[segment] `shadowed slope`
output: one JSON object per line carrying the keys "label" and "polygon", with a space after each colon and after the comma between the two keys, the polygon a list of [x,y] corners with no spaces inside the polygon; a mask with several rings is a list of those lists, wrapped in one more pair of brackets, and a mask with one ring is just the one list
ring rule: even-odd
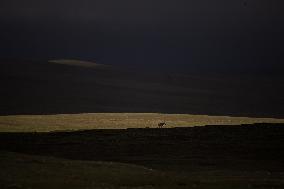
{"label": "shadowed slope", "polygon": [[72,60],[64,59],[59,59],[57,60],[50,60],[49,62],[51,63],[67,65],[74,66],[84,67],[88,68],[103,69],[111,68],[111,66],[100,64],[89,61],[74,60],[70,59]]}
{"label": "shadowed slope", "polygon": [[147,188],[150,186],[155,186],[155,188],[175,188],[182,179],[163,174],[162,172],[152,170],[145,167],[119,163],[109,162],[76,161],[58,158],[24,155],[24,154],[5,152],[1,151],[0,162],[1,169],[0,172],[0,186],[2,189],[19,188],[44,188],[48,189],[52,188],[56,188],[60,189],[65,188],[71,189],[86,188],[96,188],[100,189],[105,188],[118,188],[122,187],[127,188],[143,187]]}
{"label": "shadowed slope", "polygon": [[[76,61],[67,62],[64,59],[64,64],[57,64],[46,62],[22,61],[16,62],[3,61],[0,63],[1,95],[1,99],[0,114],[47,114],[70,113],[105,112],[150,112],[179,113],[221,115],[247,116],[268,117],[283,117],[284,111],[282,104],[283,98],[283,81],[279,78],[252,77],[218,76],[212,76],[204,75],[194,76],[163,73],[143,72],[118,69],[96,69],[98,65],[94,64],[94,69],[90,67],[92,63]],[[79,64],[84,66],[76,66]]]}
{"label": "shadowed slope", "polygon": [[185,128],[157,129],[95,130],[71,132],[31,133],[0,133],[0,150],[58,157],[81,160],[110,161],[132,163],[145,166],[156,169],[180,172],[224,170],[253,172],[256,171],[262,171],[283,172],[284,146],[283,140],[284,130],[283,124],[257,124],[253,125],[233,126],[212,126]]}

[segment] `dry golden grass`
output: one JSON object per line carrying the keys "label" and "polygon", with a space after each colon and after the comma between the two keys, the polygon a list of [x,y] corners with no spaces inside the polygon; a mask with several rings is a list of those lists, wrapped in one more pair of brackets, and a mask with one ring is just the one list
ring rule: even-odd
{"label": "dry golden grass", "polygon": [[155,128],[159,122],[165,121],[167,123],[166,127],[188,127],[193,126],[216,125],[234,125],[258,123],[284,123],[284,119],[262,118],[235,117],[223,116],[192,115],[186,114],[170,114],[148,113],[83,113],[81,114],[69,114],[47,115],[22,115],[0,116],[0,132],[45,132],[61,130],[74,130],[97,129],[114,129],[137,128],[144,128],[146,127]]}

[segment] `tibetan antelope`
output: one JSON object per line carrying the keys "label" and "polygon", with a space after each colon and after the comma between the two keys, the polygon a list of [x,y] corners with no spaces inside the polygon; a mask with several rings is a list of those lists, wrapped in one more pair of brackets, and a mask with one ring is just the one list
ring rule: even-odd
{"label": "tibetan antelope", "polygon": [[167,124],[165,122],[161,122],[159,123],[158,124],[158,128],[161,128]]}

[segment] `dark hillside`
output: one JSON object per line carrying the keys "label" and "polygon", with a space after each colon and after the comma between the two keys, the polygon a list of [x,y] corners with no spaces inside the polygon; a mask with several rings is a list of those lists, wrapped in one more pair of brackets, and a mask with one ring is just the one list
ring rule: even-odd
{"label": "dark hillside", "polygon": [[72,132],[34,133],[0,133],[0,151],[10,151],[36,155],[41,155],[59,157],[70,159],[82,160],[111,161],[137,164],[159,169],[179,171],[208,170],[259,171],[264,171],[283,172],[284,164],[284,129],[283,124],[256,124],[254,125],[232,126],[211,126],[187,128],[155,129],[137,129],[115,130],[95,130]]}
{"label": "dark hillside", "polygon": [[36,61],[2,61],[0,64],[0,81],[1,85],[0,112],[1,115],[15,114],[45,114],[101,112],[153,112],[221,115],[246,116],[267,117],[283,117],[284,113],[283,105],[284,99],[283,89],[284,87],[281,78],[277,77],[266,78],[261,76],[255,77],[240,77],[225,75],[221,76],[213,75],[186,75],[140,71],[121,68],[111,68],[107,69],[97,68],[93,68],[56,64],[45,61],[40,62]]}

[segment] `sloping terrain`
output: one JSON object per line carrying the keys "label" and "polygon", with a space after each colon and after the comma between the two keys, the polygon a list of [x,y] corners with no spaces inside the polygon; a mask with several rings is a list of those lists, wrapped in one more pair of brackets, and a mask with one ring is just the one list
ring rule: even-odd
{"label": "sloping terrain", "polygon": [[69,59],[71,60],[65,59],[59,59],[57,60],[52,60],[48,61],[49,63],[60,64],[74,66],[90,68],[99,69],[111,69],[111,66],[103,65],[104,64],[99,64],[94,62],[86,61],[75,60]]}
{"label": "sloping terrain", "polygon": [[90,67],[90,62],[85,62],[75,61],[76,65],[74,67],[74,61],[69,62],[65,59],[64,64],[55,63],[51,63],[47,61],[1,61],[0,66],[0,80],[1,84],[0,115],[23,114],[48,114],[71,113],[117,112],[150,112],[173,113],[244,116],[265,117],[283,117],[284,113],[283,104],[283,83],[281,79],[272,77],[268,79],[263,76],[253,77],[238,77],[231,75],[215,76],[211,75],[183,75],[161,72],[142,71],[121,68],[117,69],[102,69],[98,66]]}
{"label": "sloping terrain", "polygon": [[[212,126],[180,128],[156,129],[126,129],[90,130],[73,132],[29,133],[0,133],[0,150],[42,155],[48,155],[72,159],[85,160],[112,161],[141,164],[152,165],[159,168],[159,165],[173,169],[176,167],[186,168],[186,166],[203,167],[203,162],[208,165],[204,166],[213,169],[218,168],[240,170],[244,167],[249,170],[262,169],[266,166],[275,171],[284,169],[282,165],[284,157],[283,147],[284,143],[283,139],[284,131],[283,124],[257,124],[253,125],[233,126]],[[244,164],[240,163],[242,160]]]}
{"label": "sloping terrain", "polygon": [[98,188],[280,188],[284,188],[284,154],[283,150],[284,146],[283,136],[284,132],[283,124],[258,124],[254,125],[230,126],[211,126],[187,128],[155,129],[100,130],[69,132],[35,133],[0,133],[0,163],[1,167],[0,174],[0,186],[15,186],[19,188],[68,188],[72,185],[75,189],[79,187]]}
{"label": "sloping terrain", "polygon": [[[15,188],[32,188],[36,189],[40,188],[44,189],[57,188],[55,189],[69,188],[73,189],[84,188],[134,188],[138,187],[143,188],[169,188],[177,188],[179,182],[184,182],[182,178],[175,177],[171,177],[171,175],[166,175],[161,172],[149,169],[145,167],[119,163],[111,162],[76,161],[59,158],[55,158],[40,156],[35,156],[1,151],[0,162],[1,169],[0,172],[0,186],[2,189]],[[194,182],[188,180],[188,184],[194,184]]]}

